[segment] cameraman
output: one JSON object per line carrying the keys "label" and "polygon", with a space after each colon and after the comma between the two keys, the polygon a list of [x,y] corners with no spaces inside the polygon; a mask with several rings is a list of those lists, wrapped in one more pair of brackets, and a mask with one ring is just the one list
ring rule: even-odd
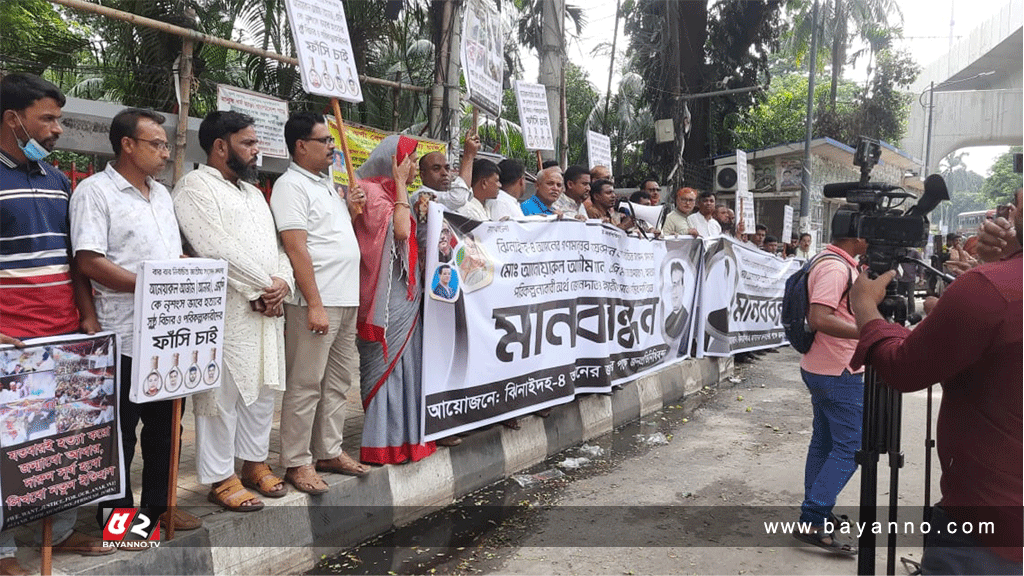
{"label": "cameraman", "polygon": [[[940,380],[943,390],[937,425],[937,447],[942,473],[940,484],[942,497],[931,513],[932,530],[926,540],[921,567],[924,574],[1022,574],[1022,364],[1022,262],[1020,245],[1008,240],[1000,260],[965,271],[945,291],[932,312],[913,331],[884,321],[876,308],[895,272],[888,272],[873,281],[865,276],[857,278],[850,296],[861,339],[852,362],[857,367],[869,362],[887,385],[904,392],[921,390]],[[1019,190],[1014,220],[1016,237],[1022,237],[1021,197]],[[980,522],[994,522],[994,532],[985,534]],[[949,346],[949,334],[957,334],[958,346]],[[954,535],[948,527],[960,525]]]}

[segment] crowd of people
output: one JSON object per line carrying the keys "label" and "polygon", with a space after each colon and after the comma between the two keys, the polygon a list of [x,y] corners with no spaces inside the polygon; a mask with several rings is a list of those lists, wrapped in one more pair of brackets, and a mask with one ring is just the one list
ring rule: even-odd
{"label": "crowd of people", "polygon": [[[797,234],[783,244],[760,224],[750,234],[731,208],[717,202],[714,193],[683,186],[674,193],[654,221],[639,216],[635,206],[661,206],[662,186],[649,178],[628,199],[619,199],[608,168],[547,165],[537,172],[535,193],[527,198],[526,170],[520,161],[477,159],[481,144],[474,132],[466,136],[457,174],[441,152],[417,156],[417,140],[401,135],[388,136],[372,152],[347,191],[338,192],[326,173],[335,156],[335,143],[323,115],[301,112],[290,115],[283,132],[292,163],[274,185],[269,203],[254,185],[260,144],[251,117],[232,111],[209,112],[199,127],[199,141],[207,161],[168,189],[155,178],[166,169],[170,148],[162,114],[129,107],[113,117],[108,134],[115,160],[72,190],[67,178],[44,159],[58,141],[64,95],[51,83],[27,73],[3,77],[0,137],[0,190],[24,192],[3,204],[4,237],[25,237],[14,254],[3,254],[21,281],[5,285],[1,342],[21,347],[25,338],[113,330],[130,352],[136,273],[143,261],[193,256],[228,261],[222,385],[190,398],[196,420],[196,469],[199,482],[210,486],[208,501],[238,513],[263,509],[262,498],[281,498],[291,489],[318,495],[328,490],[322,474],[366,475],[372,465],[417,461],[433,454],[437,445],[420,438],[422,339],[421,301],[424,289],[427,205],[433,201],[458,214],[480,221],[527,217],[597,219],[630,233],[659,236],[729,237],[782,257],[812,259],[811,234]],[[826,250],[836,256],[813,271],[809,323],[822,334],[800,365],[814,405],[814,431],[808,456],[804,519],[817,527],[829,518],[835,497],[854,471],[853,452],[859,439],[860,360],[854,360],[861,318],[851,306],[864,283],[856,274],[864,240],[839,230]],[[202,521],[180,509],[166,512],[173,403],[169,400],[135,404],[122,384],[118,412],[125,467],[130,470],[141,422],[141,504],[181,531],[198,528]],[[104,555],[115,550],[73,529],[74,510],[53,516],[54,551]],[[354,458],[341,448],[347,396],[357,383],[365,416],[360,453]],[[268,463],[275,395],[282,394],[280,475]],[[0,574],[22,574],[10,533],[0,533]],[[105,403],[101,415],[65,411],[58,427],[77,426],[112,413]],[[849,552],[832,534],[797,535],[818,545]],[[124,497],[103,507],[134,507],[129,473]],[[133,358],[121,356],[121,383],[130,382]],[[452,239],[442,236],[438,255],[450,257]],[[442,276],[434,293],[455,293]],[[452,436],[436,443],[453,447],[462,441]],[[407,194],[418,173],[423,186]],[[1019,343],[1019,273],[1016,311]],[[1019,402],[1016,439],[1019,456]]]}

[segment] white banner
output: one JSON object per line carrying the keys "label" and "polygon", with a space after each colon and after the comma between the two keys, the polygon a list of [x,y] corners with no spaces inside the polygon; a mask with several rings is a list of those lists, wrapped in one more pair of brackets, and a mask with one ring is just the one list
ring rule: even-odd
{"label": "white banner", "polygon": [[786,279],[800,268],[802,262],[795,259],[786,260],[723,236],[716,239],[707,241],[698,327],[698,333],[704,333],[703,353],[710,356],[729,356],[735,353],[779,346],[787,343],[781,322],[781,309]]}
{"label": "white banner", "polygon": [[227,276],[227,263],[221,260],[185,258],[175,260],[143,262],[138,273],[135,296],[133,368],[130,398],[136,404],[186,396],[218,387],[220,382]]}
{"label": "white banner", "polygon": [[219,83],[217,94],[217,110],[222,111],[234,111],[249,115],[255,120],[254,128],[259,139],[259,149],[263,156],[279,158],[289,158],[288,152],[284,136],[284,127],[289,115],[288,105],[286,101]]}
{"label": "white banner", "polygon": [[469,101],[475,104],[494,117],[500,116],[502,103],[504,70],[503,39],[501,32],[501,20],[493,1],[485,0],[467,0],[465,7],[462,36],[461,57]]}
{"label": "white banner", "polygon": [[701,274],[703,243],[693,238],[654,242],[630,236],[611,226],[574,220],[539,222],[478,222],[443,211],[439,204],[431,204],[426,245],[439,248],[426,253],[424,329],[423,379],[425,440],[435,439],[570,401],[580,392],[604,392],[661,366],[689,356],[694,344],[694,310],[699,290],[696,280]]}
{"label": "white banner", "polygon": [[286,0],[285,4],[299,62],[299,68],[304,91],[313,94],[336,98],[355,103],[362,102],[363,98],[347,25],[344,7],[342,0]]}
{"label": "white banner", "polygon": [[555,150],[545,86],[538,84],[515,81],[515,92],[524,144],[525,148],[529,150]]}
{"label": "white banner", "polygon": [[610,140],[608,136],[587,130],[587,143],[588,159],[590,163],[589,169],[600,165],[606,166],[612,173],[612,160]]}

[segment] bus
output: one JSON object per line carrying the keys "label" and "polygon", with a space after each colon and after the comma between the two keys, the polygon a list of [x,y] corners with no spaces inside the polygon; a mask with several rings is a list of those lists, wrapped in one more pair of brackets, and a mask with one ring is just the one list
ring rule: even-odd
{"label": "bus", "polygon": [[993,216],[995,212],[994,208],[987,210],[983,210],[958,213],[956,220],[956,232],[963,236],[967,237],[975,235],[985,219]]}

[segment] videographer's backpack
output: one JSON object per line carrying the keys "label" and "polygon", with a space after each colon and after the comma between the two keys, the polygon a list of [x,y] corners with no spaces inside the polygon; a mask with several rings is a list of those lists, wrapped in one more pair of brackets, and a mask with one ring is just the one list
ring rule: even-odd
{"label": "videographer's backpack", "polygon": [[[847,265],[845,260],[838,255],[825,252],[812,258],[786,280],[781,316],[783,327],[788,341],[795,350],[803,354],[809,351],[814,341],[816,332],[811,330],[807,322],[807,315],[809,308],[809,299],[808,278],[812,267],[820,261],[826,258],[838,259]],[[849,277],[847,287],[843,294],[845,296],[849,291],[852,285],[852,272],[848,270]]]}

